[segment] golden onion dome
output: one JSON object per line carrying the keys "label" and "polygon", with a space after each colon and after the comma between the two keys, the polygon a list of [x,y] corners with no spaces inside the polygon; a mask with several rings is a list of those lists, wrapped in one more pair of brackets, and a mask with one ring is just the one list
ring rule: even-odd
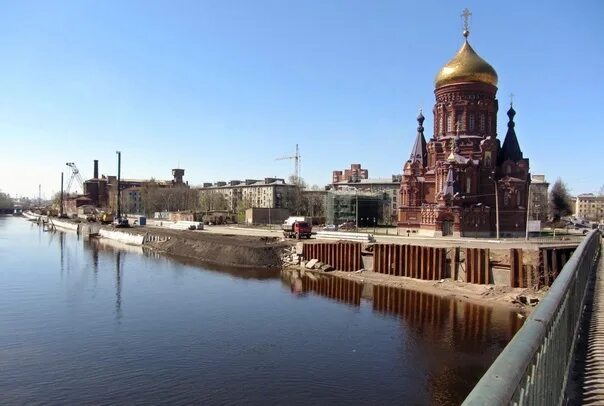
{"label": "golden onion dome", "polygon": [[497,87],[498,77],[494,68],[477,54],[467,41],[467,34],[464,32],[466,39],[457,54],[440,70],[435,79],[435,88],[454,83],[465,82],[480,82],[492,85]]}

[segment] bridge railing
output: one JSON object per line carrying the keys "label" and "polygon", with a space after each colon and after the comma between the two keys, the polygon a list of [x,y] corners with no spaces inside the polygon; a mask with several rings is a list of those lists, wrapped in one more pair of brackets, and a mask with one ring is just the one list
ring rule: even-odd
{"label": "bridge railing", "polygon": [[549,292],[539,304],[465,400],[463,405],[505,405],[509,404],[526,405],[540,404],[547,405],[560,405],[563,400],[585,299],[587,284],[598,257],[600,246],[600,233],[595,230],[588,234],[568,261],[552,285]]}

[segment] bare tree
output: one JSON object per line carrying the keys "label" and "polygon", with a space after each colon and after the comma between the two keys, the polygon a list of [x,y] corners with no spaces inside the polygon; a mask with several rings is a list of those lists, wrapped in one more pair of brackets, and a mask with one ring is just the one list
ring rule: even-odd
{"label": "bare tree", "polygon": [[549,203],[551,215],[554,222],[558,221],[563,217],[571,214],[572,212],[571,201],[566,184],[559,178],[555,181],[550,192],[550,201]]}
{"label": "bare tree", "polygon": [[194,211],[199,209],[199,202],[198,191],[185,186],[167,187],[163,187],[152,180],[146,184],[140,189],[141,201],[145,213],[149,216],[155,212],[168,211]]}
{"label": "bare tree", "polygon": [[0,209],[9,209],[13,208],[13,203],[14,205],[13,199],[7,194],[0,191]]}
{"label": "bare tree", "polygon": [[228,204],[227,200],[223,194],[219,192],[215,191],[204,191],[199,194],[199,204],[200,210],[205,212],[212,211],[224,211],[228,210]]}

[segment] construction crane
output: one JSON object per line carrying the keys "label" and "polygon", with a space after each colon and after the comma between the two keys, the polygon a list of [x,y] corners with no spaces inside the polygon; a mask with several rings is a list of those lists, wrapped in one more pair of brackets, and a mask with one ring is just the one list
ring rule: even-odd
{"label": "construction crane", "polygon": [[[66,189],[66,194],[69,194],[71,186],[74,181],[75,180],[80,187],[83,192],[83,188],[84,190],[83,180],[77,167],[74,162],[67,162],[66,165],[70,167],[72,171],[72,173],[68,181],[68,183]],[[77,188],[76,191],[77,193]]]}
{"label": "construction crane", "polygon": [[275,159],[278,160],[288,160],[293,159],[294,161],[294,183],[299,186],[300,180],[300,160],[301,156],[299,153],[299,147],[296,143],[295,154],[296,155],[277,158]]}

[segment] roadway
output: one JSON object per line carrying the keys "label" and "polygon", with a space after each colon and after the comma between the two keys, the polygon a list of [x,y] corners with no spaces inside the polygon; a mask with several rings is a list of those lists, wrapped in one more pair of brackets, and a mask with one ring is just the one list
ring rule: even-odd
{"label": "roadway", "polygon": [[[368,233],[372,234],[378,243],[403,244],[419,245],[439,247],[453,247],[494,248],[510,249],[508,248],[529,248],[539,246],[543,246],[577,245],[577,238],[572,238],[569,240],[556,240],[540,238],[534,239],[527,241],[521,238],[513,239],[505,239],[499,240],[488,238],[479,239],[469,238],[440,237],[404,236],[378,234]],[[237,225],[215,225],[205,227],[204,231],[208,233],[255,236],[264,237],[282,237],[283,235],[278,225],[271,229],[254,227],[244,227]]]}

